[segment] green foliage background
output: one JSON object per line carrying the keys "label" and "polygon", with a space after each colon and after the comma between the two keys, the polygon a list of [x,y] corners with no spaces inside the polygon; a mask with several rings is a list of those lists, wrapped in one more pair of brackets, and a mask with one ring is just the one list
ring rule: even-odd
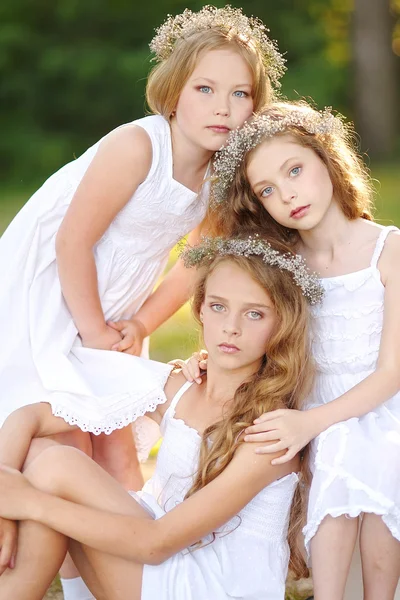
{"label": "green foliage background", "polygon": [[[54,3],[47,0],[4,0],[0,5],[0,129],[0,177],[8,184],[16,185],[38,183],[63,164],[77,156],[106,132],[120,124],[141,116],[145,110],[144,89],[147,74],[151,66],[148,45],[155,28],[163,21],[167,13],[177,13],[187,7],[197,11],[205,2],[173,0],[153,0],[149,2],[134,2],[126,0],[58,0]],[[318,105],[332,105],[351,117],[353,96],[349,42],[353,0],[243,0],[232,5],[241,5],[246,13],[257,15],[265,22],[287,58],[288,72],[284,79],[283,92],[290,98],[305,96],[313,98]],[[225,2],[214,2],[221,7]]]}

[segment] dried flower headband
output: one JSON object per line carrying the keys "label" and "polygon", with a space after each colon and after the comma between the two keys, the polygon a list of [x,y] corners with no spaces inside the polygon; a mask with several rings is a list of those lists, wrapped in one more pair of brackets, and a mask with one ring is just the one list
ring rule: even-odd
{"label": "dried flower headband", "polygon": [[211,29],[218,29],[227,33],[235,33],[244,43],[252,42],[259,51],[262,57],[265,72],[276,87],[280,86],[279,80],[285,72],[285,60],[278,50],[275,43],[269,39],[266,32],[268,31],[262,21],[254,17],[246,17],[240,8],[234,8],[229,5],[222,8],[207,5],[197,12],[193,12],[189,9],[185,9],[183,13],[176,16],[168,15],[167,19],[156,31],[156,35],[150,43],[150,49],[155,55],[155,60],[161,61],[167,59],[173,51],[176,43],[179,39],[184,39],[195,33]]}
{"label": "dried flower headband", "polygon": [[275,249],[265,240],[256,235],[241,239],[231,239],[203,237],[200,245],[192,246],[185,246],[180,253],[186,267],[198,267],[211,262],[218,256],[227,256],[231,255],[248,257],[253,255],[261,257],[264,263],[292,273],[295,284],[301,288],[303,294],[312,305],[321,302],[324,294],[324,289],[320,280],[317,275],[309,270],[303,257],[297,254],[287,253],[282,253]]}
{"label": "dried flower headband", "polygon": [[251,121],[247,122],[241,127],[231,132],[224,147],[216,153],[213,164],[214,172],[214,180],[212,185],[210,203],[214,207],[220,205],[226,200],[229,189],[234,179],[236,169],[242,162],[247,153],[258,146],[265,139],[294,128],[301,128],[309,133],[322,135],[331,134],[343,137],[345,131],[345,127],[340,117],[332,114],[331,108],[326,108],[320,112],[307,107],[299,106],[293,108],[288,114],[282,115],[278,114],[261,115],[255,116]]}

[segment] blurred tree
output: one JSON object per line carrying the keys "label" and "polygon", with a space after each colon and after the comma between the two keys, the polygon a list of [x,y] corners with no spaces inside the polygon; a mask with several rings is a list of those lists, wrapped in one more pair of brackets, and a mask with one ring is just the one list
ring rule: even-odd
{"label": "blurred tree", "polygon": [[397,135],[398,115],[398,102],[397,98],[398,86],[396,58],[392,48],[392,40],[395,21],[394,16],[390,9],[390,0],[355,0],[354,9],[352,35],[354,70],[354,97],[356,112],[356,125],[361,137],[363,147],[372,157],[385,158],[393,151]]}

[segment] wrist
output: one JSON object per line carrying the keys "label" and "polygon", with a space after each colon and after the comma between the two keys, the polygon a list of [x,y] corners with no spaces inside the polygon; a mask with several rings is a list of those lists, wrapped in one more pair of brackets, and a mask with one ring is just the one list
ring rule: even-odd
{"label": "wrist", "polygon": [[149,336],[149,334],[142,320],[135,315],[135,316],[130,319],[132,323],[133,323],[139,328],[140,334],[143,338],[143,339]]}
{"label": "wrist", "polygon": [[90,324],[91,325],[86,325],[82,327],[77,327],[79,334],[82,339],[88,339],[97,337],[104,333],[107,329],[107,325],[104,318],[97,321]]}
{"label": "wrist", "polygon": [[331,424],[329,421],[329,416],[325,410],[326,404],[318,407],[313,408],[308,411],[313,430],[313,437],[317,437],[319,435],[328,428]]}

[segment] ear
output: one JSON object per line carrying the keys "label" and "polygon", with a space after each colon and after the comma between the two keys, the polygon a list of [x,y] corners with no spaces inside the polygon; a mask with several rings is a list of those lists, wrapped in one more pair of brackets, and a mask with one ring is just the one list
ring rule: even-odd
{"label": "ear", "polygon": [[204,304],[203,302],[200,309],[199,318],[201,322],[202,324],[203,322],[203,318],[204,318],[203,316]]}

